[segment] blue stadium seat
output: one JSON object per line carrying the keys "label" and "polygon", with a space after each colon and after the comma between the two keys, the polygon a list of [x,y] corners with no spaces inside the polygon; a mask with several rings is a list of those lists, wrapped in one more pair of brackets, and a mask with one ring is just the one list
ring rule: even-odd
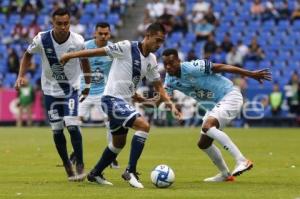
{"label": "blue stadium seat", "polygon": [[3,83],[3,86],[9,88],[13,87],[15,83],[17,76],[15,73],[7,73],[5,76]]}
{"label": "blue stadium seat", "polygon": [[90,3],[86,5],[84,9],[85,14],[88,14],[93,15],[97,13],[97,5],[93,3]]}
{"label": "blue stadium seat", "polygon": [[0,25],[5,25],[7,22],[6,16],[4,14],[0,14]]}
{"label": "blue stadium seat", "polygon": [[108,23],[112,25],[118,26],[120,22],[120,18],[118,14],[113,13],[113,14],[108,15],[107,20]]}

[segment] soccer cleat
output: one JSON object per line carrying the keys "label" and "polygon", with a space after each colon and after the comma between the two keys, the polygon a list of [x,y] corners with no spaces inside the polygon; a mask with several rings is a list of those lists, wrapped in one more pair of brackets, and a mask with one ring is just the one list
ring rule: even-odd
{"label": "soccer cleat", "polygon": [[132,187],[139,188],[144,188],[144,186],[139,182],[139,178],[138,176],[139,174],[135,172],[136,173],[131,173],[127,170],[124,170],[126,171],[122,174],[122,178],[127,181],[128,181],[128,182]]}
{"label": "soccer cleat", "polygon": [[245,172],[245,171],[250,170],[253,166],[253,162],[249,160],[246,160],[237,164],[232,172],[233,177],[234,176],[238,176]]}
{"label": "soccer cleat", "polygon": [[214,176],[209,178],[206,178],[202,181],[207,182],[233,182],[235,180],[234,176],[230,175],[231,174],[225,175],[221,174],[223,173],[218,173],[218,174]]}
{"label": "soccer cleat", "polygon": [[94,182],[98,184],[107,185],[113,185],[112,183],[106,180],[102,174],[98,175],[95,175],[91,173],[90,172],[87,176],[87,180],[90,182]]}
{"label": "soccer cleat", "polygon": [[116,159],[114,160],[113,161],[110,165],[110,168],[115,169],[119,169],[120,167],[117,160]]}
{"label": "soccer cleat", "polygon": [[64,164],[64,167],[68,177],[69,182],[70,181],[76,181],[76,175],[75,174],[71,163],[67,164]]}
{"label": "soccer cleat", "polygon": [[76,166],[76,175],[77,173],[76,177],[77,181],[83,181],[85,179],[86,175],[84,172],[84,164],[79,164],[77,165]]}

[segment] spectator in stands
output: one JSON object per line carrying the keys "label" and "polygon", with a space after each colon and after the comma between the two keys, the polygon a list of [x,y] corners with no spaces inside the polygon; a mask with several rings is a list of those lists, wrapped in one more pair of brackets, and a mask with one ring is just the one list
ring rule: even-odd
{"label": "spectator in stands", "polygon": [[35,18],[30,25],[27,30],[27,34],[29,42],[32,42],[32,40],[41,30],[40,26],[37,23],[37,18]]}
{"label": "spectator in stands", "polygon": [[214,63],[226,63],[226,54],[222,49],[220,46],[218,46],[215,52],[216,53],[214,53],[210,56],[210,60]]}
{"label": "spectator in stands", "polygon": [[207,2],[203,0],[196,0],[198,1],[194,4],[193,9],[192,11],[198,14],[200,14],[204,16],[205,14],[209,12],[210,4]]}
{"label": "spectator in stands", "polygon": [[23,85],[19,88],[18,93],[19,102],[18,106],[19,114],[18,112],[17,122],[17,126],[20,127],[22,126],[23,120],[25,118],[26,118],[27,126],[31,126],[32,124],[32,108],[34,101],[35,98],[34,91],[33,87],[30,85],[28,79],[23,79],[25,80]]}
{"label": "spectator in stands", "polygon": [[196,37],[198,42],[199,41],[207,40],[210,34],[213,32],[215,27],[211,24],[210,25],[204,17],[203,19],[202,19],[196,24],[195,31]]}
{"label": "spectator in stands", "polygon": [[140,37],[144,37],[145,31],[152,22],[153,22],[149,15],[147,13],[149,12],[145,11],[146,13],[144,14],[144,18],[142,23],[138,25],[137,32],[137,36]]}
{"label": "spectator in stands", "polygon": [[[20,65],[19,58],[19,57],[15,49],[10,47],[7,51],[8,51],[7,63],[8,69],[9,72],[12,73],[18,74],[19,68],[19,63]],[[2,67],[1,65],[0,67]]]}
{"label": "spectator in stands", "polygon": [[222,50],[226,52],[226,53],[230,52],[233,46],[233,44],[230,38],[230,34],[228,33],[227,32],[224,36],[223,40],[220,46],[221,46]]}
{"label": "spectator in stands", "polygon": [[249,53],[248,53],[246,58],[247,60],[258,61],[262,61],[260,60],[264,59],[265,55],[259,44],[258,45],[256,37],[253,37],[253,38],[250,45],[249,46]]}
{"label": "spectator in stands", "polygon": [[251,14],[253,19],[261,19],[263,15],[265,10],[263,5],[260,0],[256,0],[252,3],[251,8]]}
{"label": "spectator in stands", "polygon": [[43,7],[43,2],[40,0],[26,0],[23,5],[21,9],[21,15],[30,14],[38,15],[38,13],[44,6]]}
{"label": "spectator in stands", "polygon": [[282,2],[281,3],[278,9],[278,10],[280,17],[280,19],[289,19],[291,15],[291,10],[290,12],[288,1],[286,0]]}
{"label": "spectator in stands", "polygon": [[80,10],[77,3],[76,4],[75,0],[64,0],[65,5],[69,10],[72,16],[76,17],[78,19],[80,18],[81,14]]}
{"label": "spectator in stands", "polygon": [[70,30],[83,36],[84,36],[86,29],[84,25],[80,24],[78,19],[73,17],[72,17],[71,21]]}
{"label": "spectator in stands", "polygon": [[242,40],[238,40],[237,43],[237,47],[236,45],[237,51],[243,58],[243,61],[244,59],[248,53],[249,51],[249,50],[248,46],[244,44]]}
{"label": "spectator in stands", "polygon": [[165,12],[170,15],[176,16],[181,14],[182,12],[181,13],[180,1],[176,0],[167,0],[167,1],[164,7],[165,8]]}
{"label": "spectator in stands", "polygon": [[292,12],[291,20],[293,21],[298,20],[300,19],[300,7],[296,9]]}
{"label": "spectator in stands", "polygon": [[267,2],[266,0],[265,6],[265,10],[263,15],[263,19],[266,20],[273,19],[277,20],[279,17],[279,13],[275,7],[274,0],[268,0]]}
{"label": "spectator in stands", "polygon": [[22,42],[27,40],[28,32],[27,28],[22,25],[21,22],[17,22],[17,23],[14,28],[12,35],[14,41],[18,42]]}
{"label": "spectator in stands", "polygon": [[174,16],[174,21],[173,30],[171,31],[176,32],[180,32],[184,33],[184,34],[188,32],[188,23],[185,13],[185,5],[186,4],[182,3],[179,8],[179,12],[178,10],[177,15]]}
{"label": "spectator in stands", "polygon": [[207,59],[214,53],[217,51],[215,50],[219,47],[217,45],[213,34],[210,34],[208,37],[208,38],[204,46],[204,58]]}
{"label": "spectator in stands", "polygon": [[298,73],[295,71],[292,75],[291,79],[289,83],[285,88],[286,92],[286,95],[290,112],[295,114],[299,116],[300,114],[300,83]]}
{"label": "spectator in stands", "polygon": [[273,116],[277,116],[280,115],[282,103],[283,103],[283,93],[280,91],[279,86],[277,82],[275,82],[273,86],[273,90],[270,95],[269,98],[269,102],[271,107],[271,111]]}
{"label": "spectator in stands", "polygon": [[147,3],[146,8],[148,11],[151,18],[156,19],[163,15],[164,13],[165,8],[163,3],[159,0],[152,0],[151,2]]}
{"label": "spectator in stands", "polygon": [[242,67],[243,63],[243,56],[238,52],[236,47],[232,47],[230,52],[226,55],[226,63],[230,65],[235,65],[241,67]]}
{"label": "spectator in stands", "polygon": [[209,9],[207,13],[206,13],[204,17],[206,18],[207,22],[215,26],[215,27],[219,25],[219,21],[215,15],[212,8],[210,6]]}

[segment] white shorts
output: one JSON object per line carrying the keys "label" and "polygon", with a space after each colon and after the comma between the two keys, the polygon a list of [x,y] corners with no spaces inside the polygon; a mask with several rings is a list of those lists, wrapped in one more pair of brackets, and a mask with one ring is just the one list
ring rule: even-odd
{"label": "white shorts", "polygon": [[204,117],[203,118],[203,124],[204,124],[208,117],[213,117],[217,119],[219,123],[219,128],[221,129],[225,127],[231,121],[239,115],[243,104],[243,98],[241,93],[239,89],[238,88],[234,88],[234,89],[223,97],[222,100],[217,103],[211,111],[207,111]]}
{"label": "white shorts", "polygon": [[99,114],[104,117],[106,118],[106,114],[103,111],[101,105],[101,97],[103,97],[98,95],[96,96],[91,96],[89,95],[84,101],[79,103],[79,110],[78,115],[81,117],[88,118],[91,114],[93,108],[96,108]]}

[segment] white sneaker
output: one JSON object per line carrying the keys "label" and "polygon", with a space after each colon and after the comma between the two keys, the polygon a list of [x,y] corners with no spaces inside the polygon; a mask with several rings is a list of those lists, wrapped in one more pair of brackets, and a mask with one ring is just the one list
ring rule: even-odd
{"label": "white sneaker", "polygon": [[224,175],[221,173],[220,173],[215,176],[207,178],[202,181],[207,182],[224,182],[228,181],[226,182],[231,182],[235,180],[234,176],[227,174],[229,175]]}
{"label": "white sneaker", "polygon": [[249,160],[244,160],[246,161],[243,161],[237,164],[232,172],[233,177],[234,176],[238,176],[245,172],[246,171],[250,170],[253,166],[253,162]]}
{"label": "white sneaker", "polygon": [[68,181],[72,182],[76,182],[77,181],[77,177],[74,175],[75,176],[70,176],[68,177]]}
{"label": "white sneaker", "polygon": [[96,175],[89,173],[87,176],[87,180],[90,182],[94,182],[98,184],[107,185],[113,185],[112,183],[106,180],[102,174],[100,175]]}
{"label": "white sneaker", "polygon": [[132,187],[139,188],[144,188],[144,187],[139,181],[139,177],[138,179],[137,173],[130,173],[126,170],[122,175],[122,178],[127,181],[128,181],[128,182]]}

